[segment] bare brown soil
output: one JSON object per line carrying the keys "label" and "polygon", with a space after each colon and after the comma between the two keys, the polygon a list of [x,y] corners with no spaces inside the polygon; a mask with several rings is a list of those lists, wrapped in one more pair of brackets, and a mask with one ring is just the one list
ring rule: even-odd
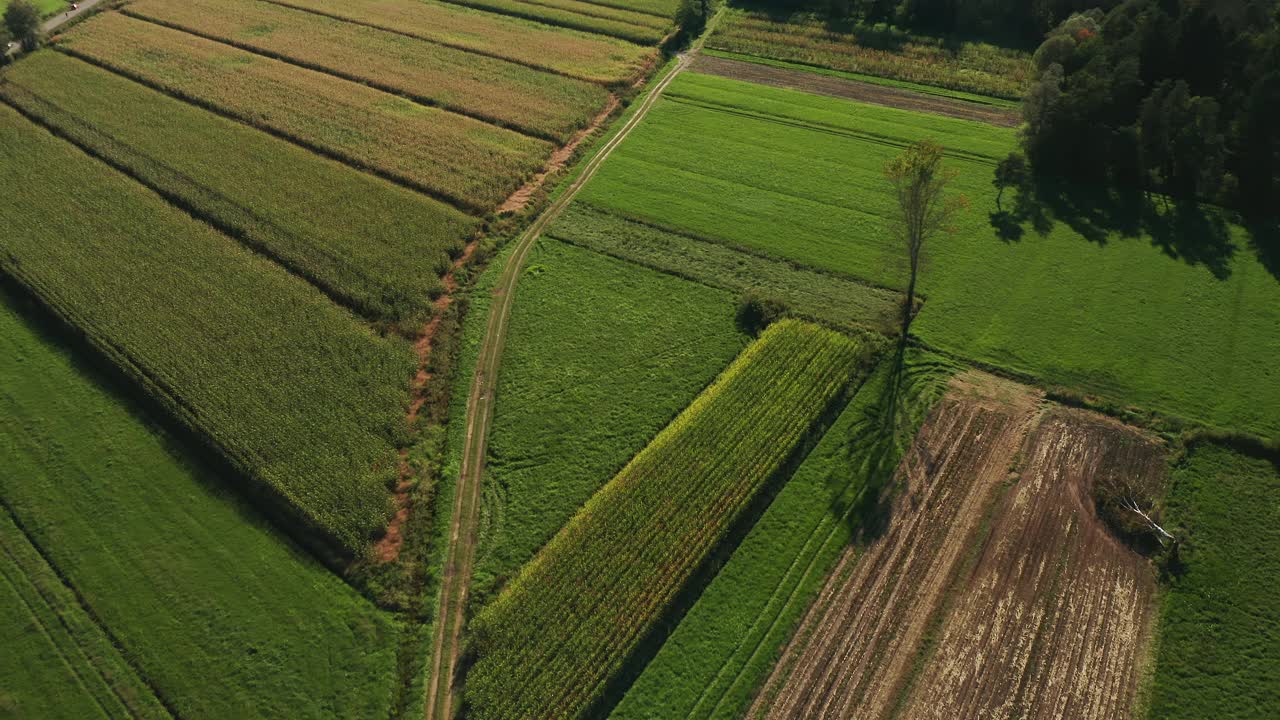
{"label": "bare brown soil", "polygon": [[[478,244],[478,238],[470,241],[442,279],[443,293],[434,301],[432,316],[415,342],[414,347],[418,362],[418,369],[411,385],[411,399],[406,416],[406,424],[412,430],[426,398],[425,391],[432,376],[428,369],[434,339],[445,312],[453,302],[458,283],[454,274],[469,261]],[[408,448],[403,448],[399,454],[399,480],[393,496],[396,511],[383,536],[374,546],[374,554],[379,562],[386,563],[397,559],[404,543],[403,528],[409,517],[411,509],[411,492],[415,485],[411,466],[408,461]]]}
{"label": "bare brown soil", "polygon": [[957,380],[927,421],[897,472],[902,490],[892,504],[886,531],[862,550],[850,548],[832,574],[750,710],[753,718],[1106,718],[1129,717],[1153,608],[1154,581],[1148,562],[1118,541],[1095,515],[1091,485],[1103,473],[1164,473],[1162,450],[1157,443],[1115,421],[1089,413],[1052,406],[1044,409],[1029,388],[970,372]]}
{"label": "bare brown soil", "polygon": [[[886,531],[861,553],[849,548],[748,714],[754,718],[883,718],[892,709],[935,609],[939,606],[951,576],[978,530],[994,490],[1008,476],[1008,469],[1035,413],[1035,396],[1028,391],[1007,392],[1004,383],[984,375],[971,374],[959,380],[930,416],[899,468],[895,484],[899,487]],[[1001,392],[975,393],[978,386],[991,386]]]}
{"label": "bare brown soil", "polygon": [[537,191],[545,182],[550,175],[564,168],[579,145],[600,127],[617,108],[620,102],[616,94],[610,93],[606,106],[592,121],[588,126],[574,135],[570,142],[554,151],[540,172],[510,195],[497,209],[498,213],[514,213],[524,209]]}
{"label": "bare brown soil", "polygon": [[1115,421],[1080,411],[1056,408],[1049,411],[1027,442],[1026,465],[1019,481],[1002,502],[972,575],[962,584],[956,608],[948,617],[937,648],[908,704],[905,718],[1121,719],[1130,716],[1148,623],[1153,610],[1154,578],[1148,563],[1117,540],[1095,513],[1091,493],[1092,482],[1105,473],[1147,475],[1165,472],[1161,446]]}
{"label": "bare brown soil", "polygon": [[1007,127],[1017,127],[1022,121],[1017,111],[915,92],[908,90],[799,70],[777,67],[713,56],[699,55],[690,67],[693,71],[776,87],[799,90],[811,93],[859,101]]}

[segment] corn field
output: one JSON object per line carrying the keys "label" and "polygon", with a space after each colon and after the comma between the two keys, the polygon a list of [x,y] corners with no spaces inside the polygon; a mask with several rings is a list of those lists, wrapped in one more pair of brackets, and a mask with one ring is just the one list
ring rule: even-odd
{"label": "corn field", "polygon": [[596,495],[579,512],[473,622],[473,648],[478,659],[467,678],[465,696],[473,717],[483,720],[580,717],[602,698],[606,686],[617,676],[640,641],[656,627],[670,603],[756,495],[780,469],[809,429],[851,379],[859,350],[859,343],[835,332],[795,320],[783,320],[770,327],[728,369]]}
{"label": "corn field", "polygon": [[644,13],[632,12],[575,0],[540,0],[536,2],[526,2],[522,0],[443,0],[448,2],[490,12],[532,20],[550,25],[615,37],[641,45],[656,45],[673,27],[673,21]]}

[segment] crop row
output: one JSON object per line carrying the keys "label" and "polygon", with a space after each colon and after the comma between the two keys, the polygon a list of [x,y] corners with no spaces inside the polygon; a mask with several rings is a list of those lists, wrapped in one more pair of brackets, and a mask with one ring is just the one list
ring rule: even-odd
{"label": "crop row", "polygon": [[169,205],[160,197],[23,118],[8,106],[0,106],[0,162],[8,176],[0,207],[6,226],[0,245],[0,269],[81,334],[168,412],[204,437],[252,482],[255,491],[323,544],[356,555],[384,526],[389,513],[388,485],[397,475],[395,446],[404,441],[404,416],[415,359],[407,342],[380,338],[300,279]]}
{"label": "crop row", "polygon": [[655,51],[616,38],[545,25],[520,18],[499,15],[441,2],[428,1],[390,3],[373,0],[268,0],[277,4],[302,9],[423,39],[602,84],[622,84],[633,80],[655,61]]}
{"label": "crop row", "polygon": [[780,60],[1011,99],[1020,99],[1030,80],[1031,62],[1027,52],[976,42],[956,42],[880,27],[857,27],[848,31],[830,28],[823,20],[801,13],[781,21],[766,13],[727,9],[706,46],[719,50]]}
{"label": "crop row", "polygon": [[551,144],[443,110],[426,107],[380,91],[116,13],[104,13],[77,27],[59,46],[73,54],[181,98],[303,144],[309,148],[475,210],[492,209],[542,165]]}
{"label": "crop row", "polygon": [[615,37],[642,45],[654,45],[661,41],[671,28],[673,22],[642,13],[630,12],[573,0],[451,0],[442,0],[445,2],[571,29]]}
{"label": "crop row", "polygon": [[584,2],[595,5],[615,8],[653,15],[665,19],[670,19],[675,16],[680,0],[584,0]]}
{"label": "crop row", "polygon": [[429,104],[548,139],[565,140],[590,120],[607,101],[607,92],[598,85],[402,35],[256,0],[135,0],[122,12],[402,95]]}
{"label": "crop row", "polygon": [[834,332],[791,319],[770,326],[727,370],[579,511],[472,625],[477,661],[466,680],[466,698],[475,718],[578,718],[597,702],[640,641],[657,626],[667,606],[767,482],[781,468],[811,426],[851,378],[859,343]]}
{"label": "crop row", "polygon": [[439,278],[480,222],[456,209],[319,156],[254,129],[190,105],[63,54],[42,52],[10,70],[0,88],[0,97],[43,124],[283,265],[367,318],[392,323],[418,324],[430,311],[431,298],[441,290]]}

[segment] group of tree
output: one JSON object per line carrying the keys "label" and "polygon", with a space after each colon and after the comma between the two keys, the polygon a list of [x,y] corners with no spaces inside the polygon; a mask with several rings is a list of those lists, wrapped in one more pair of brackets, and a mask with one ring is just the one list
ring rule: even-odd
{"label": "group of tree", "polygon": [[38,9],[27,0],[13,0],[4,11],[3,18],[3,29],[0,29],[0,39],[4,40],[3,46],[0,51],[6,50],[10,38],[20,43],[26,51],[34,49],[38,43],[41,24],[41,15]]}
{"label": "group of tree", "polygon": [[1277,0],[1129,0],[1107,12],[1092,10],[1072,15],[1053,30],[1034,54],[1035,80],[1024,101],[1024,148],[1035,173],[1152,191],[1176,198],[1207,200],[1255,214],[1275,213],[1280,202],[1280,23]]}

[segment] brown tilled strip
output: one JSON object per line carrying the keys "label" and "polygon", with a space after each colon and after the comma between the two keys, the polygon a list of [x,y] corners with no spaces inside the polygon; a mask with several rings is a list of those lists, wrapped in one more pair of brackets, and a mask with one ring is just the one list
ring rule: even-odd
{"label": "brown tilled strip", "polygon": [[1021,124],[1021,116],[1017,111],[921,93],[909,90],[796,69],[784,68],[715,56],[700,55],[689,68],[696,72],[780,88],[798,90],[810,93],[933,114],[1005,127],[1016,127]]}

